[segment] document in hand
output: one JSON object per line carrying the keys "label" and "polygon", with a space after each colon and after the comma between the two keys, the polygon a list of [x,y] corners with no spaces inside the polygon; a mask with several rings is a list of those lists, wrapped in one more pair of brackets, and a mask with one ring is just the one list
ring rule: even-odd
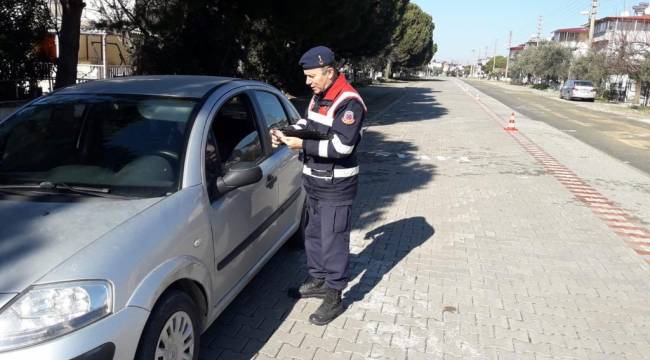
{"label": "document in hand", "polygon": [[326,134],[322,133],[312,129],[296,129],[288,127],[289,128],[284,128],[280,129],[284,134],[286,136],[293,137],[297,137],[302,139],[323,140],[328,140],[331,138]]}

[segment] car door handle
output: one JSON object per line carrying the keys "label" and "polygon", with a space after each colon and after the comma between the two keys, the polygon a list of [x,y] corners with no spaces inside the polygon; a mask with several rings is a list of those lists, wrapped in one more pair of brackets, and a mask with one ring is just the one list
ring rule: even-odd
{"label": "car door handle", "polygon": [[269,175],[268,174],[267,179],[266,187],[270,189],[271,188],[272,188],[277,180],[277,177],[273,175]]}

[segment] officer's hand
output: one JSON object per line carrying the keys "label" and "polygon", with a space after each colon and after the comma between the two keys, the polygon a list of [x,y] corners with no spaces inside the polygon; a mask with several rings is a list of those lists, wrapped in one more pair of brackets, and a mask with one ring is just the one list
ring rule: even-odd
{"label": "officer's hand", "polygon": [[276,129],[271,129],[270,132],[272,143],[272,147],[275,148],[282,144],[281,138],[284,137],[284,134],[280,131]]}
{"label": "officer's hand", "polygon": [[303,140],[299,138],[295,137],[289,137],[282,135],[283,136],[279,139],[290,148],[293,149],[302,149],[303,144]]}

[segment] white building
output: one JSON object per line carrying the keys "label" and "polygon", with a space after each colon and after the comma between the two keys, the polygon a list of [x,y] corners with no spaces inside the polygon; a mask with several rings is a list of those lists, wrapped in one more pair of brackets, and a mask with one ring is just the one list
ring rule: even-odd
{"label": "white building", "polygon": [[616,51],[617,47],[624,41],[632,45],[635,49],[642,50],[650,50],[650,14],[634,16],[622,16],[606,17],[595,21],[593,44],[596,49],[605,50],[609,52]]}
{"label": "white building", "polygon": [[589,29],[582,27],[577,27],[575,28],[570,28],[558,29],[553,32],[552,41],[572,50],[574,56],[585,55],[589,49]]}
{"label": "white building", "polygon": [[[639,60],[641,60],[650,53],[650,8],[647,3],[642,3],[634,7],[635,14],[631,16],[625,16],[628,15],[607,17],[595,21],[593,44],[594,49],[611,54],[618,52],[622,47],[630,54],[625,56],[635,57]],[[648,100],[644,98],[643,94],[647,94],[648,90],[640,87],[626,74],[619,74],[611,77],[608,83],[610,91],[615,91],[620,101],[632,102],[636,97],[636,92],[640,91],[639,97],[641,103],[647,104]]]}

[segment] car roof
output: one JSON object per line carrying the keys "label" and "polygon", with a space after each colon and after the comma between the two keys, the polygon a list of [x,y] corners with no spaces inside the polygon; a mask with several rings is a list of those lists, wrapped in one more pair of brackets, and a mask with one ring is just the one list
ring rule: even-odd
{"label": "car roof", "polygon": [[244,85],[248,84],[261,85],[267,85],[260,82],[226,77],[187,75],[155,75],[151,76],[137,76],[113,78],[105,80],[94,80],[74,85],[55,91],[54,94],[120,94],[141,95],[164,96],[190,98],[202,98],[215,88],[227,83],[235,81],[240,82]]}

